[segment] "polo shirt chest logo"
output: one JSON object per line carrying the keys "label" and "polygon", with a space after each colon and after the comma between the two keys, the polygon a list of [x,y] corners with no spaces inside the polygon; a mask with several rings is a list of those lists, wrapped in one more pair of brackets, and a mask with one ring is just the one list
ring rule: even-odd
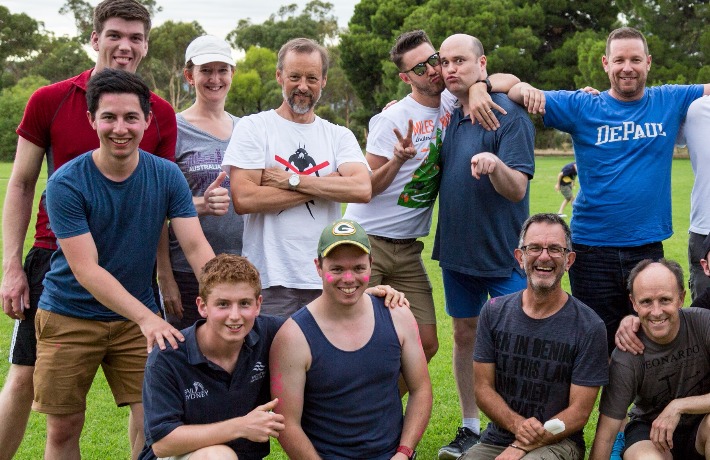
{"label": "polo shirt chest logo", "polygon": [[184,390],[185,398],[186,400],[190,400],[207,397],[208,391],[204,387],[202,383],[195,381],[192,388],[188,388]]}
{"label": "polo shirt chest logo", "polygon": [[252,368],[253,375],[251,376],[250,383],[253,383],[264,378],[266,373],[266,367],[262,362],[258,361],[255,365],[253,369]]}

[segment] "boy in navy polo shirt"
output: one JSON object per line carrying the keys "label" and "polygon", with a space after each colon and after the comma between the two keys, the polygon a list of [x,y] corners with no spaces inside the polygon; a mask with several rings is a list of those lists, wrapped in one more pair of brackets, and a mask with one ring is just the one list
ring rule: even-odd
{"label": "boy in navy polo shirt", "polygon": [[236,255],[220,254],[205,265],[199,280],[198,310],[203,319],[183,331],[185,341],[175,350],[150,353],[146,366],[143,393],[146,444],[141,454],[140,459],[167,458],[185,460],[216,458],[248,460],[262,459],[269,454],[269,436],[277,437],[284,428],[283,416],[271,412],[278,400],[270,401],[268,355],[272,340],[283,322],[280,318],[259,315],[262,300],[260,274],[247,259]]}

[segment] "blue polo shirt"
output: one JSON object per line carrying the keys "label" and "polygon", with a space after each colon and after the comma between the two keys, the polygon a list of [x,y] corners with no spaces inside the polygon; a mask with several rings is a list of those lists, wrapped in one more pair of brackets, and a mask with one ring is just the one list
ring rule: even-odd
{"label": "blue polo shirt", "polygon": [[[201,320],[183,331],[185,339],[175,351],[169,347],[163,352],[156,348],[148,355],[143,386],[143,401],[145,416],[145,432],[146,444],[139,458],[152,460],[157,458],[151,447],[153,443],[163,438],[179,426],[215,423],[236,417],[244,416],[258,406],[271,401],[268,357],[271,344],[276,333],[285,319],[265,315],[257,317],[253,328],[247,336],[240,352],[234,373],[230,374],[207,359],[199,349],[196,338],[196,331],[206,320]],[[236,439],[226,444],[237,453],[240,460],[255,460],[265,458],[269,453],[269,442],[259,443],[243,439]]]}
{"label": "blue polo shirt", "polygon": [[473,178],[471,172],[471,157],[482,152],[491,152],[510,168],[521,172],[532,178],[534,174],[534,128],[525,110],[502,93],[492,93],[492,100],[507,111],[507,115],[496,113],[501,125],[497,131],[485,131],[479,123],[472,124],[469,116],[464,116],[460,107],[453,112],[441,150],[442,176],[439,194],[438,222],[432,256],[443,268],[476,277],[510,277],[514,269],[524,276],[513,254],[522,225],[529,213],[529,187],[523,200],[513,203],[495,191],[489,176],[485,175],[478,179]]}

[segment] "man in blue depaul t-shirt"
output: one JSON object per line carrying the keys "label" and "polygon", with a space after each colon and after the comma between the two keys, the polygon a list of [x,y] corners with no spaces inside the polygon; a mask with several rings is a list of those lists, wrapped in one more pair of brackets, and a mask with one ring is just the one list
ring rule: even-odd
{"label": "man in blue depaul t-shirt", "polygon": [[[666,85],[646,88],[645,82],[652,63],[645,37],[636,29],[624,27],[610,32],[602,62],[611,84],[611,89],[598,95],[589,94],[583,91],[545,91],[546,105],[543,111],[545,125],[567,132],[572,135],[579,174],[580,191],[574,204],[571,224],[576,261],[570,270],[570,282],[573,295],[596,311],[607,325],[608,352],[614,349],[614,335],[622,317],[632,311],[626,284],[629,272],[641,260],[648,258],[656,260],[664,256],[662,241],[672,235],[670,174],[674,144],[678,130],[690,104],[705,93],[710,95],[710,85]],[[522,104],[533,89],[527,85],[521,84],[509,93],[511,98]]]}
{"label": "man in blue depaul t-shirt", "polygon": [[151,285],[158,241],[166,218],[171,219],[176,235],[194,270],[198,272],[214,254],[202,232],[186,181],[177,165],[139,150],[138,146],[151,120],[149,88],[138,76],[122,70],[106,69],[93,76],[87,87],[88,118],[99,137],[100,147],[72,160],[52,175],[47,184],[47,210],[60,247],[52,257],[50,270],[46,276],[35,322],[37,334],[37,360],[34,376],[34,409],[47,415],[47,438],[45,458],[76,458],[80,456],[79,441],[84,421],[86,396],[98,367],[102,367],[117,404],[130,406],[129,435],[134,459],[143,445],[143,414],[141,390],[147,351],[156,343],[163,350],[167,343],[175,348],[183,335],[159,317]]}

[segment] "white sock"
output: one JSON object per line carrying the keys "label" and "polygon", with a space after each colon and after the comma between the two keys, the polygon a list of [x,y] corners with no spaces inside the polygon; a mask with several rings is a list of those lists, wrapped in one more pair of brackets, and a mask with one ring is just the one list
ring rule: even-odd
{"label": "white sock", "polygon": [[464,418],[462,424],[462,426],[469,428],[469,429],[475,433],[475,434],[480,435],[480,419],[478,418]]}

